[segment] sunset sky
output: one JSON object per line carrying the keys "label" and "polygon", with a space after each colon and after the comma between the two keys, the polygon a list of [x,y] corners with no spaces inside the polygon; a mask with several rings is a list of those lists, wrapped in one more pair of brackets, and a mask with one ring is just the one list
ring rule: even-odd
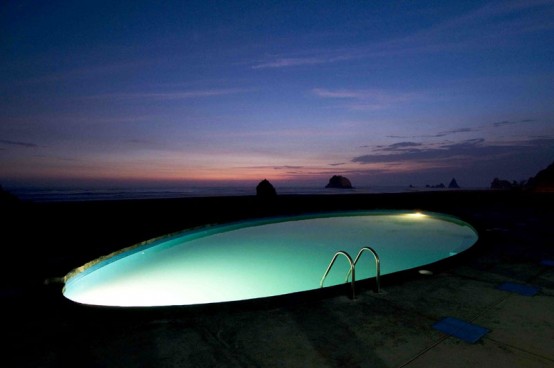
{"label": "sunset sky", "polygon": [[488,186],[494,177],[512,180],[525,180],[554,161],[554,1],[201,1],[2,1],[0,8],[0,185],[106,184],[123,182],[127,185],[175,183],[213,184],[257,182],[265,178],[277,184],[325,184],[334,173],[349,177],[355,186],[447,184],[453,176],[461,186]]}

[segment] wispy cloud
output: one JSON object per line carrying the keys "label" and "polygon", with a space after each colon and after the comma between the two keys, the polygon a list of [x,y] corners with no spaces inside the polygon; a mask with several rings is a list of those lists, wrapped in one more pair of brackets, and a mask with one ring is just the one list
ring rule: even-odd
{"label": "wispy cloud", "polygon": [[304,166],[285,165],[284,165],[282,166],[272,166],[273,169],[278,170],[296,170],[304,168]]}
{"label": "wispy cloud", "polygon": [[25,147],[30,148],[34,148],[39,147],[38,145],[33,143],[20,141],[2,140],[0,140],[0,144],[4,144],[7,145]]}
{"label": "wispy cloud", "polygon": [[408,35],[404,37],[384,43],[382,48],[390,53],[398,52],[403,53],[417,53],[440,52],[483,48],[490,47],[491,42],[496,42],[497,47],[508,42],[514,42],[518,35],[554,28],[553,2],[549,0],[524,1],[518,0],[489,3],[460,15],[445,20],[430,27]]}
{"label": "wispy cloud", "polygon": [[455,135],[467,133],[475,133],[480,132],[486,130],[490,130],[490,128],[503,128],[503,127],[537,122],[539,120],[527,118],[529,119],[513,120],[506,120],[483,124],[479,126],[473,127],[464,127],[455,129],[440,131],[436,133],[431,134],[413,135],[390,135],[386,136],[387,138],[400,139],[407,139],[430,138],[443,138],[451,135]]}
{"label": "wispy cloud", "polygon": [[318,49],[287,56],[279,55],[272,56],[263,61],[258,62],[251,66],[252,69],[267,69],[286,68],[310,65],[327,64],[350,60],[357,57],[356,52],[353,53],[349,50],[342,48],[330,49],[326,47],[325,50]]}
{"label": "wispy cloud", "polygon": [[549,0],[516,0],[487,4],[451,18],[447,18],[428,27],[399,37],[348,47],[326,48],[324,52],[320,49],[304,51],[301,55],[295,54],[275,56],[254,64],[251,69],[269,69],[328,64],[344,61],[395,56],[437,53],[442,53],[448,51],[464,51],[470,49],[474,50],[490,46],[490,42],[497,42],[497,46],[509,42],[515,42],[514,38],[518,35],[554,28],[553,3]]}
{"label": "wispy cloud", "polygon": [[298,66],[311,65],[322,64],[332,62],[331,59],[326,58],[322,57],[283,57],[268,61],[262,62],[252,66],[252,69],[282,68]]}
{"label": "wispy cloud", "polygon": [[458,129],[449,130],[445,131],[442,131],[436,134],[435,137],[443,137],[448,135],[462,133],[474,132],[477,130],[473,128],[460,128]]}
{"label": "wispy cloud", "polygon": [[378,150],[383,151],[396,152],[400,151],[404,152],[407,150],[411,151],[418,150],[420,149],[415,147],[421,147],[423,143],[409,142],[399,142],[397,143],[391,144],[387,146],[378,146]]}
{"label": "wispy cloud", "polygon": [[167,100],[178,100],[199,98],[212,97],[245,93],[253,91],[253,89],[245,88],[221,88],[219,89],[209,89],[185,91],[163,92],[137,93],[118,93],[89,96],[90,99],[144,99]]}
{"label": "wispy cloud", "polygon": [[[541,17],[548,14],[549,7],[551,10],[554,3],[550,0],[513,0],[509,1],[504,1],[486,4],[472,11],[444,23],[444,27],[454,28],[473,23],[481,23],[485,21],[504,26],[512,22],[516,22],[521,26],[515,29],[508,30],[511,32],[520,33],[528,30],[522,27],[521,21],[526,21],[529,26],[537,21],[536,17]],[[542,11],[531,14],[524,12],[542,8]],[[553,25],[552,21],[546,23]]]}
{"label": "wispy cloud", "polygon": [[376,148],[373,153],[359,156],[353,158],[352,162],[363,164],[405,162],[441,162],[448,166],[453,159],[459,160],[474,161],[492,160],[502,158],[507,159],[521,155],[527,155],[532,152],[550,152],[554,155],[554,138],[532,139],[517,141],[488,143],[484,138],[477,138],[456,142],[445,142],[433,144],[421,144],[409,142],[404,142],[392,144],[388,146],[381,146]]}
{"label": "wispy cloud", "polygon": [[494,128],[495,127],[502,127],[508,125],[512,125],[528,123],[536,121],[537,120],[531,119],[523,119],[525,120],[507,121],[509,120],[495,122],[492,124]]}
{"label": "wispy cloud", "polygon": [[466,127],[464,128],[455,129],[451,130],[441,131],[434,134],[416,135],[405,136],[395,135],[387,135],[388,138],[400,139],[404,139],[427,138],[440,138],[455,134],[477,132],[480,130],[476,128],[470,128]]}
{"label": "wispy cloud", "polygon": [[[487,4],[455,17],[450,18],[424,29],[399,37],[346,48],[342,47],[309,50],[294,54],[272,56],[251,66],[252,69],[268,69],[287,68],[328,64],[357,59],[375,58],[440,52],[488,47],[488,42],[483,42],[483,38],[492,41],[508,42],[514,40],[511,36],[554,28],[554,17],[552,17],[552,2],[548,0],[522,1],[516,0],[497,3]],[[543,12],[527,12],[543,8]]]}
{"label": "wispy cloud", "polygon": [[374,110],[387,108],[396,104],[409,102],[422,97],[422,94],[410,93],[398,93],[381,90],[371,89],[358,90],[352,89],[342,89],[332,90],[321,88],[314,88],[311,92],[315,95],[322,98],[342,100],[347,101],[344,107],[355,110]]}

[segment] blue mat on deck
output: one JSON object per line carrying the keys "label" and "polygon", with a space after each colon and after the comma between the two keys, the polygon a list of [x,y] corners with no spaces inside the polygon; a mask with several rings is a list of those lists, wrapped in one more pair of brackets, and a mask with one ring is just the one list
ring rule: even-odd
{"label": "blue mat on deck", "polygon": [[538,293],[539,289],[538,287],[537,287],[521,284],[510,282],[504,282],[497,287],[497,289],[514,293],[525,296],[533,296]]}
{"label": "blue mat on deck", "polygon": [[433,324],[433,328],[447,334],[458,338],[470,343],[475,343],[483,336],[490,331],[490,330],[481,326],[469,323],[465,321],[455,318],[451,317],[447,317]]}
{"label": "blue mat on deck", "polygon": [[540,262],[541,265],[546,266],[554,266],[554,260],[545,259]]}

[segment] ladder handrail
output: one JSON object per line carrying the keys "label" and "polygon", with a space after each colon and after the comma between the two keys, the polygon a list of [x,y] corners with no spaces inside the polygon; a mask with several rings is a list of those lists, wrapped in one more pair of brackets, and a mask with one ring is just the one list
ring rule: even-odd
{"label": "ladder handrail", "polygon": [[355,266],[350,255],[346,252],[341,250],[335,253],[324,274],[320,282],[320,288],[324,287],[323,286],[324,281],[335,262],[338,256],[341,255],[345,256],[350,264],[349,275],[352,274],[351,286],[352,288],[352,298],[355,299]]}
{"label": "ladder handrail", "polygon": [[[354,267],[353,267],[355,270],[355,267],[362,254],[364,251],[368,251],[373,254],[375,260],[376,268],[376,292],[380,294],[380,259],[376,251],[372,248],[368,246],[365,246],[360,249],[353,263]],[[347,282],[351,272],[350,269],[347,274],[345,282]]]}

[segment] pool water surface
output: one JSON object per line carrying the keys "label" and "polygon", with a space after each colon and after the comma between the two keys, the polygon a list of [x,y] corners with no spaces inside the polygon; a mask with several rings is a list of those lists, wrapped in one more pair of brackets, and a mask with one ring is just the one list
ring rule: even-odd
{"label": "pool water surface", "polygon": [[[316,289],[320,287],[320,280],[335,253],[341,249],[354,257],[362,247],[371,246],[379,255],[382,275],[424,266],[469,249],[478,239],[477,232],[468,224],[454,217],[435,213],[418,213],[402,211],[351,211],[270,219],[257,220],[185,231],[141,244],[119,253],[88,264],[68,274],[63,292],[65,297],[78,303],[109,306],[160,306],[202,304],[253,299]],[[325,280],[325,287],[344,283],[350,267],[345,257],[339,257]],[[375,277],[376,269],[373,257],[370,253],[362,255],[356,267],[356,280]]]}

